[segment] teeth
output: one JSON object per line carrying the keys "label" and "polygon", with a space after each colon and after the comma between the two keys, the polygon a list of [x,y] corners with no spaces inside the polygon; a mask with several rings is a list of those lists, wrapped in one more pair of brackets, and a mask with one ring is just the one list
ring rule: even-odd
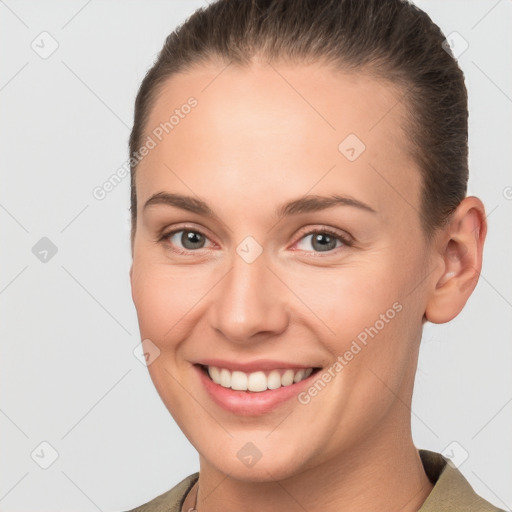
{"label": "teeth", "polygon": [[215,383],[227,388],[244,391],[260,392],[269,389],[273,390],[283,386],[288,386],[303,380],[311,375],[313,368],[294,370],[290,369],[282,370],[273,370],[267,373],[261,371],[257,371],[249,374],[239,371],[235,371],[231,372],[226,369],[208,365],[207,370],[211,378]]}

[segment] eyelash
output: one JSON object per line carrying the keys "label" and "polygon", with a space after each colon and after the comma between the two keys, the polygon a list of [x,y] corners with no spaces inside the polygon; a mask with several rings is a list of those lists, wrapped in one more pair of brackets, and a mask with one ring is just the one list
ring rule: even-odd
{"label": "eyelash", "polygon": [[[332,255],[344,246],[349,247],[353,246],[353,241],[348,237],[344,236],[332,229],[326,227],[324,228],[317,228],[301,232],[297,241],[294,245],[309,235],[326,234],[334,238],[342,243],[342,246],[333,249],[328,251],[306,251],[314,254],[314,257],[323,257]],[[180,255],[189,255],[197,252],[204,248],[193,250],[189,250],[178,248],[171,248],[168,239],[177,233],[185,231],[191,232],[199,234],[209,240],[209,239],[202,231],[190,226],[183,226],[178,229],[174,229],[161,234],[156,241],[165,244],[172,251]]]}

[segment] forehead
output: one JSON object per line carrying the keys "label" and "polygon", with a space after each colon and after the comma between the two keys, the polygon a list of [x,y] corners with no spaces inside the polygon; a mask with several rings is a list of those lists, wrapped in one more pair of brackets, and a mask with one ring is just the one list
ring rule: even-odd
{"label": "forehead", "polygon": [[219,198],[236,191],[254,204],[254,196],[264,194],[268,198],[326,192],[334,189],[372,203],[377,207],[397,207],[397,198],[406,195],[409,202],[419,205],[419,172],[409,153],[405,119],[407,106],[401,90],[386,82],[379,81],[363,73],[344,73],[319,65],[301,66],[266,64],[255,64],[247,69],[225,64],[204,65],[173,76],[165,83],[155,101],[145,128],[145,136],[155,139],[155,146],[138,166],[137,189],[139,197],[175,187],[183,191],[184,180],[198,196],[213,197],[218,190]]}

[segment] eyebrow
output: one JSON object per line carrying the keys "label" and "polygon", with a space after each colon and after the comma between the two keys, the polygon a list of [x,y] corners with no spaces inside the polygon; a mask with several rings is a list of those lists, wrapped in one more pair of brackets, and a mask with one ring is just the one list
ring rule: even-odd
{"label": "eyebrow", "polygon": [[[276,209],[275,214],[278,220],[287,216],[320,211],[337,206],[345,206],[354,207],[367,212],[378,213],[374,209],[365,203],[350,197],[333,194],[328,196],[310,195],[305,196],[292,200],[281,205]],[[209,207],[207,203],[199,199],[193,197],[175,193],[160,192],[151,196],[144,205],[143,210],[153,205],[164,205],[171,206],[204,216],[212,218],[218,218],[214,211]]]}

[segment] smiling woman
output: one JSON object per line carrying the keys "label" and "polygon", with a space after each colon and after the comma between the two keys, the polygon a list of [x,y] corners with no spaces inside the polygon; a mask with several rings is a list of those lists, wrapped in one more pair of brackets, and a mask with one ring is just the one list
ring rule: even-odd
{"label": "smiling woman", "polygon": [[[158,142],[141,158],[131,160],[132,264],[130,275],[141,335],[160,355],[147,367],[161,399],[199,454],[200,470],[136,511],[322,510],[393,511],[498,510],[475,493],[459,471],[438,453],[417,449],[412,441],[410,408],[423,323],[446,323],[460,313],[478,280],[486,231],[485,210],[479,198],[467,197],[467,96],[462,71],[444,46],[442,33],[424,12],[403,0],[219,0],[196,12],[169,37],[138,92],[130,148],[132,158],[160,127]],[[192,97],[195,108],[182,109]]]}

